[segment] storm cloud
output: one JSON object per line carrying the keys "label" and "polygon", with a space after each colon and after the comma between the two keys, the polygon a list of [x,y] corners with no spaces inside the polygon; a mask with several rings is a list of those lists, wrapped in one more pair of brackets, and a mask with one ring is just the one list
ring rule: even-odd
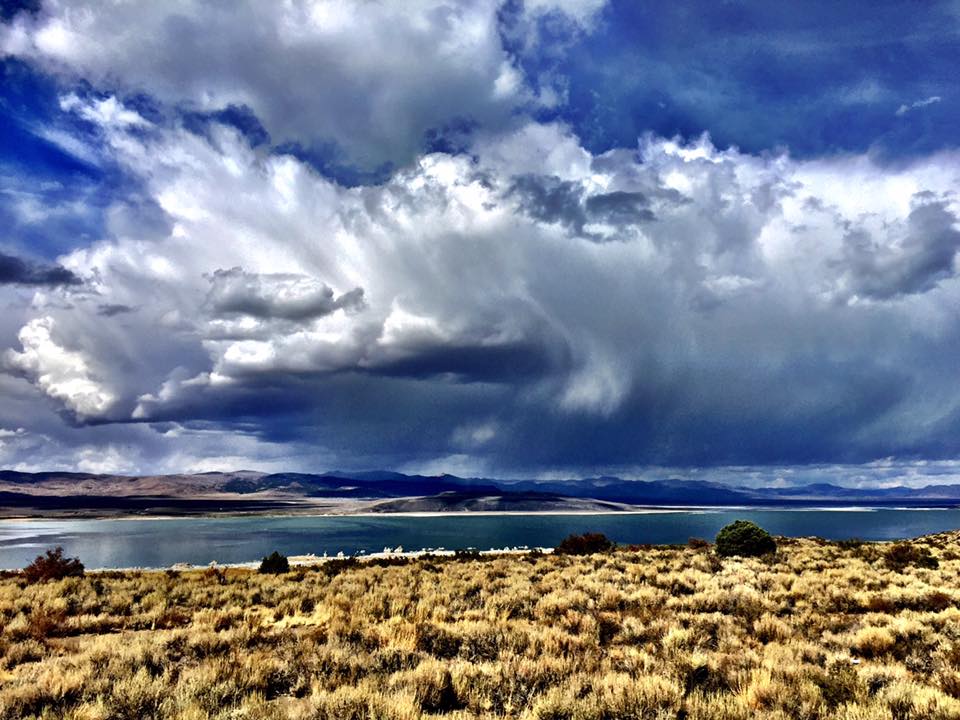
{"label": "storm cloud", "polygon": [[341,309],[363,309],[363,288],[357,287],[337,297],[331,288],[310,278],[296,275],[248,273],[238,267],[228,270],[217,269],[208,278],[212,286],[206,300],[214,315],[226,316],[243,315],[263,319],[273,318],[294,321],[304,321],[319,318]]}
{"label": "storm cloud", "polygon": [[[0,463],[133,470],[253,467],[277,470],[382,467],[513,476],[700,467],[759,468],[757,477],[785,476],[801,465],[819,480],[833,468],[854,483],[906,473],[922,460],[950,472],[960,452],[960,391],[955,368],[959,347],[960,154],[949,145],[893,164],[881,154],[856,151],[797,156],[779,145],[755,152],[717,144],[707,134],[684,137],[647,132],[617,146],[597,148],[581,125],[562,118],[565,81],[547,59],[605,28],[603,3],[425,3],[409,14],[401,3],[241,5],[231,12],[211,3],[104,10],[94,3],[81,12],[52,1],[2,24],[3,51],[56,78],[57,149],[93,158],[110,172],[90,187],[103,210],[90,235],[34,262],[0,255],[0,292],[10,311],[0,319]],[[38,194],[20,213],[39,224],[57,211]],[[332,164],[351,169],[351,183]]]}
{"label": "storm cloud", "polygon": [[509,189],[509,195],[517,200],[520,210],[534,219],[550,224],[558,223],[574,234],[593,241],[602,242],[616,236],[616,230],[654,220],[656,216],[650,206],[650,201],[643,192],[619,190],[588,195],[582,183],[563,180],[555,176],[537,176],[528,174],[516,178]]}
{"label": "storm cloud", "polygon": [[[946,310],[957,296],[953,155],[941,155],[894,173],[860,158],[811,162],[717,150],[705,138],[689,145],[650,137],[639,151],[593,157],[564,126],[531,124],[465,155],[431,154],[379,186],[343,189],[292,156],[259,157],[242,134],[222,125],[209,137],[173,127],[118,124],[105,117],[100,126],[118,161],[142,180],[176,230],[157,244],[116,236],[63,257],[63,266],[92,279],[99,305],[38,305],[6,362],[83,422],[250,423],[265,442],[321,437],[333,448],[384,458],[433,458],[462,453],[466,427],[488,429],[468,450],[493,468],[584,467],[596,464],[858,461],[899,453],[952,454],[959,418],[949,392],[950,354],[960,326]],[[554,167],[541,175],[508,149],[517,142],[554,154]],[[94,318],[103,304],[140,308],[137,323],[97,323]],[[596,243],[590,228],[602,225],[613,242]],[[918,414],[938,420],[921,430],[910,423]],[[256,207],[230,201],[237,196],[258,197]],[[872,191],[849,191],[850,176]]]}
{"label": "storm cloud", "polygon": [[927,292],[943,280],[953,277],[956,272],[955,260],[960,246],[960,233],[957,216],[951,210],[948,202],[935,199],[931,192],[921,192],[914,195],[914,207],[904,221],[884,232],[898,236],[891,242],[878,242],[868,227],[854,227],[846,234],[844,258],[838,264],[844,267],[850,294],[877,299],[888,299],[898,295]]}
{"label": "storm cloud", "polygon": [[0,284],[31,286],[52,286],[79,285],[82,281],[76,274],[60,266],[31,262],[15,256],[0,253]]}

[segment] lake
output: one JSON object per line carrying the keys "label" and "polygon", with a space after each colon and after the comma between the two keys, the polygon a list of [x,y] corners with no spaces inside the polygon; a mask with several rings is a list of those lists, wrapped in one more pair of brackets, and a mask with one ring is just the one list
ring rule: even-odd
{"label": "lake", "polygon": [[101,520],[0,520],[0,569],[22,568],[45,549],[61,544],[69,556],[78,556],[88,568],[121,567],[165,567],[181,562],[196,564],[249,562],[276,550],[287,555],[375,552],[400,545],[406,550],[553,546],[570,533],[600,532],[620,543],[682,544],[692,537],[712,539],[722,526],[739,518],[753,521],[775,534],[790,536],[819,536],[830,539],[890,540],[960,528],[960,509],[858,509],[835,510],[730,509],[682,510],[642,514],[564,515],[538,515],[346,516],[243,517]]}

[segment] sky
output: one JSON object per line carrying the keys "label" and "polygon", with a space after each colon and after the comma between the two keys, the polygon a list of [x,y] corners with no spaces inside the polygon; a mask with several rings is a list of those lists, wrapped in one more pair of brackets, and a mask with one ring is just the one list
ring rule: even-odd
{"label": "sky", "polygon": [[377,468],[496,477],[657,476],[664,473],[755,482],[841,481],[858,484],[960,482],[960,184],[960,5],[956,2],[661,2],[587,0],[243,1],[179,0],[164,3],[5,0],[0,15],[0,467],[140,473],[241,469],[321,471]]}

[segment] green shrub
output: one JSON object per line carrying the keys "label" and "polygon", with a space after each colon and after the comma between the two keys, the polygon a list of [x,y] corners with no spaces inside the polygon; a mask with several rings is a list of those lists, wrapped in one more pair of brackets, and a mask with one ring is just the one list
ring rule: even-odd
{"label": "green shrub", "polygon": [[933,555],[928,547],[902,542],[891,546],[885,553],[885,562],[892,570],[901,571],[909,566],[931,569],[936,569],[940,566],[937,558]]}
{"label": "green shrub", "polygon": [[271,555],[264,557],[259,567],[258,572],[262,574],[280,574],[288,572],[290,568],[288,558],[275,550]]}
{"label": "green shrub", "polygon": [[742,520],[738,520],[721,529],[717,535],[715,541],[717,553],[722,556],[759,556],[775,552],[777,548],[776,543],[770,534],[752,522]]}
{"label": "green shrub", "polygon": [[554,550],[554,554],[579,555],[586,555],[608,551],[614,548],[615,544],[604,535],[600,533],[586,533],[582,535],[572,534],[560,542],[560,543]]}
{"label": "green shrub", "polygon": [[[350,557],[330,559],[316,566],[317,570],[330,578],[348,570],[360,568],[362,563],[356,558]],[[391,564],[406,564],[409,558],[384,558],[385,563],[381,564],[379,560],[371,561],[381,566],[385,567]],[[401,560],[404,562],[398,563],[390,563],[395,560]]]}
{"label": "green shrub", "polygon": [[23,575],[28,583],[35,583],[62,579],[68,577],[83,577],[85,568],[78,558],[63,558],[63,548],[58,546],[53,550],[48,550],[45,555],[38,556],[34,561],[23,569]]}

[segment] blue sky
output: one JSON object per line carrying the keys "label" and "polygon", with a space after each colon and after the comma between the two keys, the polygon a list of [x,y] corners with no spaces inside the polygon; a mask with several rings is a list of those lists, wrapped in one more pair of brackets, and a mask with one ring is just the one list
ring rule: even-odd
{"label": "blue sky", "polygon": [[274,469],[389,468],[508,476],[651,472],[650,468],[765,468],[772,479],[792,468],[851,468],[849,478],[894,482],[900,465],[912,483],[925,466],[942,481],[960,454],[958,272],[958,9],[956,3],[655,3],[554,0],[345,4],[322,2],[109,6],[98,2],[5,3],[0,18],[0,228],[0,465],[136,472],[245,467]]}
{"label": "blue sky", "polygon": [[[675,4],[615,3],[604,9],[597,30],[554,59],[534,58],[527,64],[530,68],[550,67],[567,81],[570,102],[557,113],[574,127],[588,149],[595,152],[632,144],[643,132],[691,136],[707,131],[719,146],[735,145],[752,154],[785,147],[796,157],[871,150],[894,159],[956,145],[959,130],[951,120],[958,111],[953,68],[957,60],[956,7],[949,4],[817,2],[799,4],[704,2]],[[933,98],[934,102],[899,114],[897,109]]]}

